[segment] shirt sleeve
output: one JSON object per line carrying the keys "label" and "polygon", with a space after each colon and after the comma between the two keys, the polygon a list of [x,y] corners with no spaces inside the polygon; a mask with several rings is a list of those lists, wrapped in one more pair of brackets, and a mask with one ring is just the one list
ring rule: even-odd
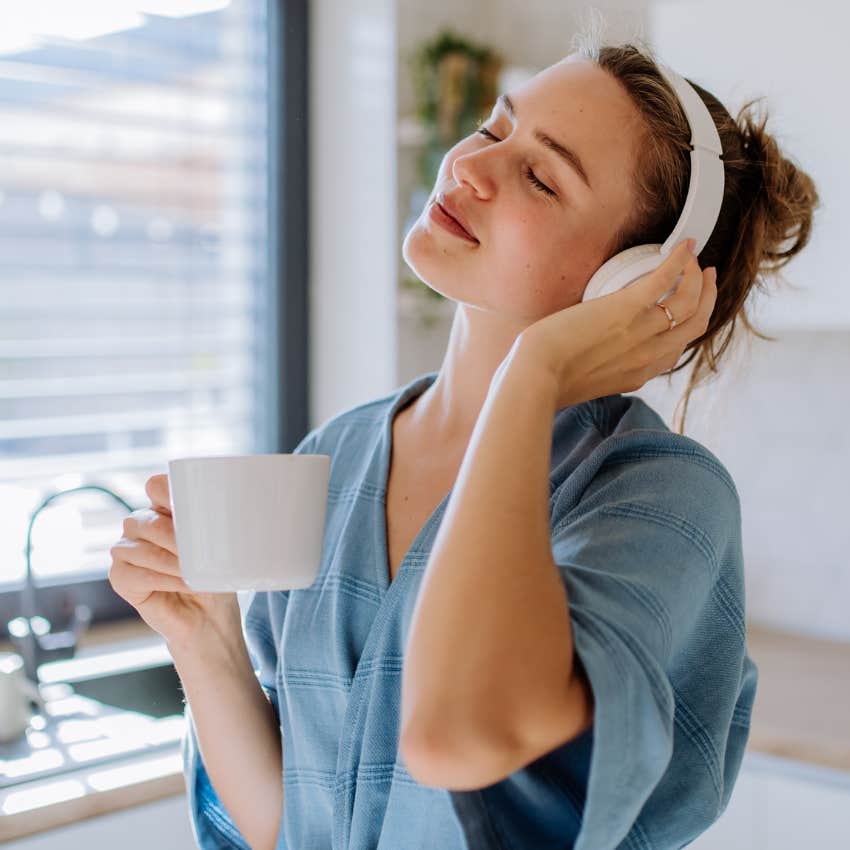
{"label": "shirt sleeve", "polygon": [[[184,712],[186,726],[181,745],[181,752],[191,825],[197,845],[204,850],[251,850],[212,786],[199,749],[196,729],[188,701]],[[272,704],[280,726],[280,706],[278,688],[278,641],[276,636],[280,635],[289,591],[255,591],[244,608],[242,620],[247,649],[258,681]],[[312,431],[299,444],[292,453],[313,453]],[[276,850],[288,850],[282,828],[279,833]],[[281,782],[283,782],[283,765],[281,765]]]}
{"label": "shirt sleeve", "polygon": [[563,497],[569,507],[559,511],[557,491],[554,495],[552,552],[568,598],[576,669],[588,679],[594,697],[593,727],[494,785],[476,791],[451,792],[471,850],[487,847],[593,850],[684,846],[708,828],[724,812],[746,748],[758,670],[746,654],[740,506],[737,492],[725,468],[706,450],[666,454],[655,451],[600,467],[578,501]]}

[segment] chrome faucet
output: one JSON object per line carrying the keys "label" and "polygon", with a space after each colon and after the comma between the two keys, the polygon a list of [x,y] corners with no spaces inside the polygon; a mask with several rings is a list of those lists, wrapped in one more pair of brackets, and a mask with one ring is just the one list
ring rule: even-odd
{"label": "chrome faucet", "polygon": [[84,485],[55,492],[47,497],[31,515],[28,529],[25,553],[26,567],[25,582],[21,590],[22,614],[7,623],[10,640],[23,659],[26,677],[37,687],[39,683],[38,670],[39,665],[48,661],[74,657],[79,638],[91,622],[91,610],[86,604],[76,604],[69,629],[53,632],[50,621],[38,613],[37,592],[31,569],[31,546],[32,528],[37,515],[52,501],[59,496],[79,490],[95,490],[102,491],[116,500],[131,513],[134,509],[129,503],[108,488],[97,485]]}

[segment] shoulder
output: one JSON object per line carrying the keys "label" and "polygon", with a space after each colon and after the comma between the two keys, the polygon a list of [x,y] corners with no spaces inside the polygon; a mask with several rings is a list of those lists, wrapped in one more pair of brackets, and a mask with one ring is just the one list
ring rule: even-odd
{"label": "shoulder", "polygon": [[559,412],[556,417],[554,439],[555,445],[578,441],[584,445],[578,466],[584,465],[584,474],[613,473],[614,469],[638,465],[653,469],[653,473],[676,487],[690,483],[690,477],[703,480],[715,478],[719,487],[726,489],[735,501],[739,501],[739,495],[732,476],[720,458],[696,439],[671,431],[659,414],[639,397],[617,394],[593,400]]}
{"label": "shoulder", "polygon": [[671,431],[657,412],[639,397],[616,394],[577,406],[581,409],[564,418],[559,435],[557,421],[553,454],[559,445],[565,453],[579,446],[575,456],[560,471],[555,467],[550,485],[552,489],[552,523],[556,527],[589,510],[644,516],[647,522],[679,523],[697,536],[704,535],[719,542],[740,538],[741,509],[739,493],[728,469],[717,455],[697,440]]}
{"label": "shoulder", "polygon": [[367,439],[374,439],[380,426],[384,422],[388,411],[399,393],[398,388],[391,393],[346,409],[332,416],[308,432],[292,453],[330,453],[342,441],[357,443]]}

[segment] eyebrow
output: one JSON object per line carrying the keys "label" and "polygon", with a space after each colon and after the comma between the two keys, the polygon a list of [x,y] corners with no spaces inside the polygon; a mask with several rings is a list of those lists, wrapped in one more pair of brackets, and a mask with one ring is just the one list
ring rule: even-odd
{"label": "eyebrow", "polygon": [[[588,188],[592,189],[589,179],[580,158],[574,151],[558,142],[539,129],[534,129],[533,134],[534,138],[556,154],[576,171]],[[501,94],[496,102],[496,106],[501,105],[509,114],[513,118],[517,118],[516,110],[513,102],[508,94]]]}

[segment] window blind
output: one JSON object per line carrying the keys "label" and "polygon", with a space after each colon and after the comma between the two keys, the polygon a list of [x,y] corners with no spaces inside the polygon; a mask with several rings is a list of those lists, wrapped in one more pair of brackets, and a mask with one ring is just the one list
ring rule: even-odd
{"label": "window blind", "polygon": [[[174,457],[258,452],[258,373],[266,340],[261,319],[268,295],[268,184],[267,9],[265,0],[186,0],[42,2],[30,0],[5,14],[0,40],[0,587],[24,577],[24,550],[30,514],[53,491],[88,484],[106,485],[138,508],[149,504],[143,483]],[[56,499],[35,520],[31,561],[36,577],[106,573],[126,510],[97,491],[80,491]]]}

